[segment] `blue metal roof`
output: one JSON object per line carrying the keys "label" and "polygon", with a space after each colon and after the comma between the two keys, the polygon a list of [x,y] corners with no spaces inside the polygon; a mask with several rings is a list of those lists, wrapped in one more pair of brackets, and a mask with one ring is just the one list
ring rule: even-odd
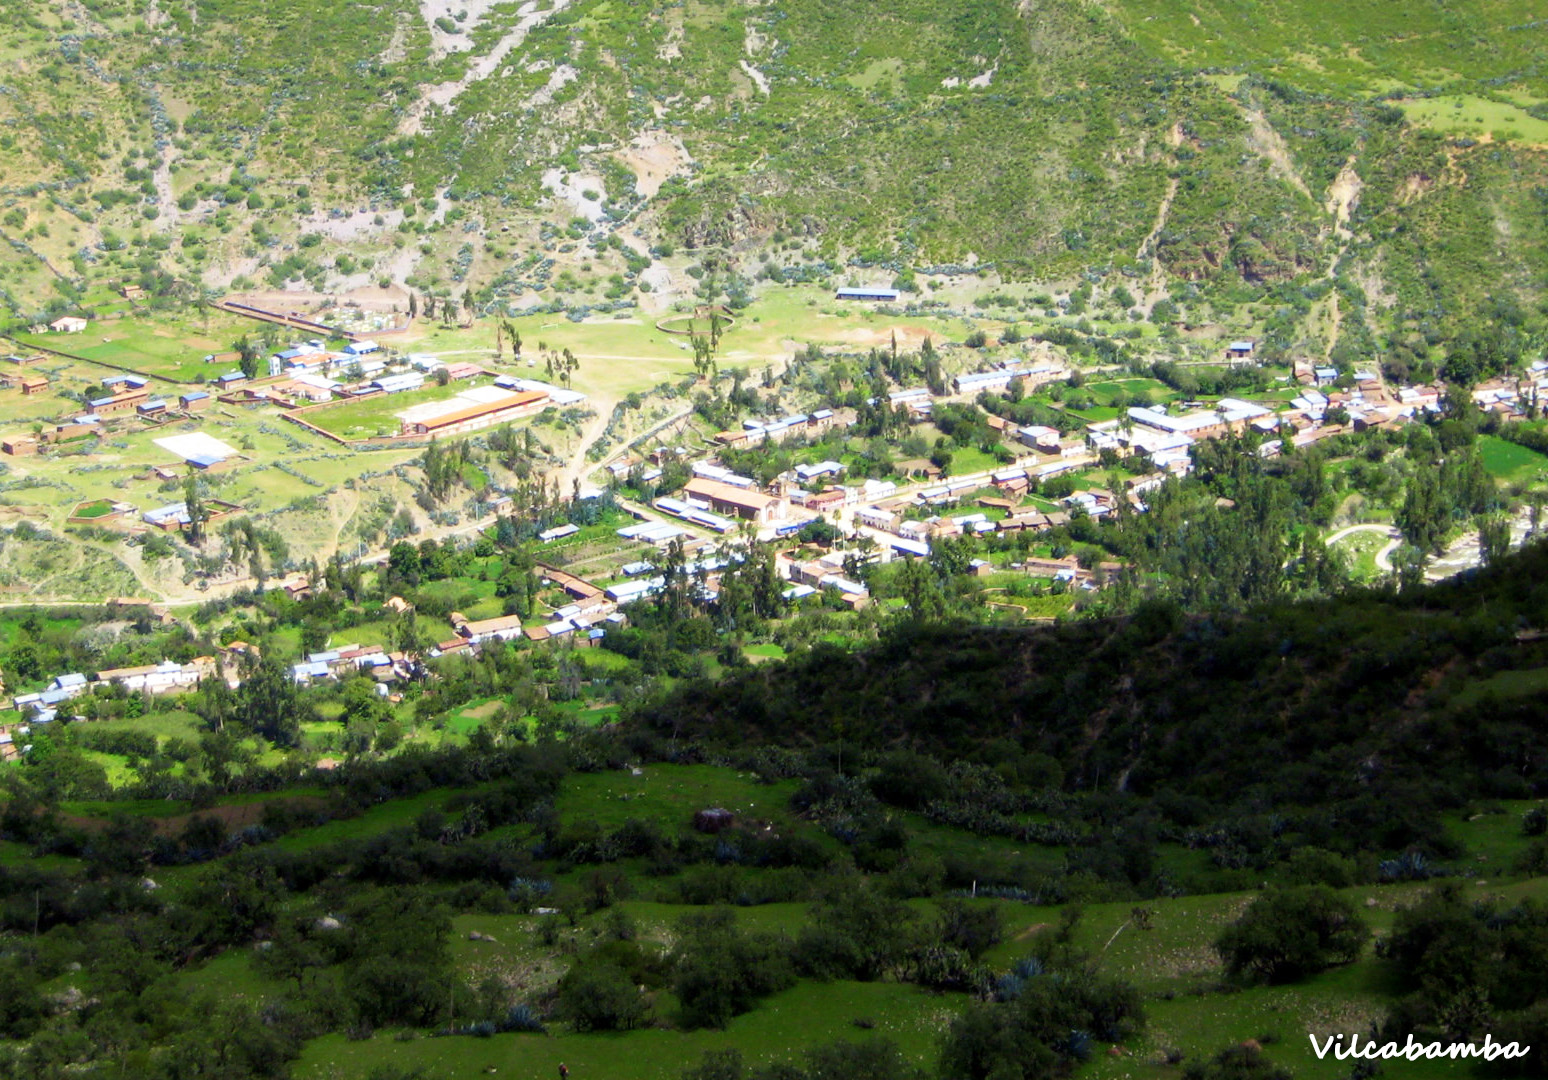
{"label": "blue metal roof", "polygon": [[196,391],[181,395],[181,400],[185,402],[207,399],[211,396],[208,393],[203,391]]}
{"label": "blue metal roof", "polygon": [[190,456],[186,459],[189,463],[202,468],[206,468],[214,466],[224,460],[223,456],[212,454],[197,454]]}

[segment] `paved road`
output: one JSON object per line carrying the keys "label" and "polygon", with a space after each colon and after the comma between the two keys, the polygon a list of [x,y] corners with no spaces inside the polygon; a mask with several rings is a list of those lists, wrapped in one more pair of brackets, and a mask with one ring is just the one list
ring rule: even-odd
{"label": "paved road", "polygon": [[1364,523],[1345,527],[1329,535],[1324,543],[1329,547],[1349,535],[1362,532],[1374,532],[1389,536],[1389,542],[1376,553],[1375,560],[1379,569],[1387,573],[1392,573],[1394,569],[1389,557],[1402,543],[1401,535],[1397,529],[1389,525],[1374,523]]}

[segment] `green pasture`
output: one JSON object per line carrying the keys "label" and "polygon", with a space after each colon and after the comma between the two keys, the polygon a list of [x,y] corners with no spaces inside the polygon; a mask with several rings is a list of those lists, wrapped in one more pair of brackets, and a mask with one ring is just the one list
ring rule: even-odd
{"label": "green pasture", "polygon": [[234,342],[244,334],[257,334],[260,324],[211,309],[198,309],[183,315],[142,316],[92,321],[81,334],[15,334],[18,342],[52,349],[107,365],[186,383],[200,382],[233,369],[235,364],[206,364],[205,355],[232,353]]}
{"label": "green pasture", "polygon": [[1412,124],[1445,133],[1492,137],[1504,141],[1523,142],[1539,146],[1548,145],[1548,121],[1533,115],[1517,105],[1469,94],[1405,100],[1397,103]]}
{"label": "green pasture", "polygon": [[595,820],[603,829],[615,829],[631,818],[654,822],[669,831],[679,831],[688,827],[696,810],[718,807],[729,809],[740,817],[784,821],[791,817],[787,802],[799,785],[794,780],[765,785],[751,775],[726,767],[653,764],[642,767],[640,775],[615,771],[577,774],[567,777],[556,807],[566,821]]}
{"label": "green pasture", "polygon": [[1548,457],[1529,448],[1493,435],[1481,435],[1478,440],[1479,451],[1485,468],[1495,479],[1505,483],[1539,483],[1548,478]]}
{"label": "green pasture", "polygon": [[[757,1009],[733,1020],[724,1031],[683,1032],[652,1028],[623,1033],[568,1034],[561,1036],[510,1034],[481,1039],[462,1037],[400,1041],[385,1032],[363,1041],[351,1041],[340,1035],[327,1035],[308,1043],[293,1073],[300,1080],[364,1080],[373,1070],[389,1064],[395,1069],[425,1068],[449,1080],[478,1077],[493,1073],[533,1077],[555,1075],[562,1061],[576,1079],[607,1076],[608,1080],[675,1080],[707,1051],[736,1046],[749,1061],[760,1063],[798,1059],[805,1050],[843,1039],[858,1041],[877,1035],[892,1040],[912,1059],[927,1059],[959,1003],[900,983],[807,982],[764,1000]],[[856,1022],[869,1024],[863,1031]]]}

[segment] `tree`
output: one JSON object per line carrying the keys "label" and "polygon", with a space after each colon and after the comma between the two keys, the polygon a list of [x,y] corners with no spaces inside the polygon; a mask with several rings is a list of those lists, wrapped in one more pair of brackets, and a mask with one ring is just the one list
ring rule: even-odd
{"label": "tree", "polygon": [[208,509],[201,498],[199,492],[198,477],[189,474],[184,483],[184,498],[188,519],[186,534],[189,543],[196,546],[202,544],[205,536],[205,527],[210,515]]}
{"label": "tree", "polygon": [[457,986],[449,948],[450,914],[428,896],[405,888],[361,893],[347,914],[353,940],[342,983],[353,1000],[361,1018],[372,1025],[393,1023],[425,1025],[439,1018],[450,1021],[445,1012],[455,1000]]}
{"label": "tree", "polygon": [[1423,584],[1429,559],[1428,551],[1410,544],[1403,544],[1394,552],[1390,558],[1396,574],[1400,590],[1407,592],[1416,588]]}
{"label": "tree", "polygon": [[254,672],[245,679],[237,691],[236,717],[252,731],[280,747],[293,747],[300,744],[301,721],[308,712],[300,701],[297,687],[289,670],[275,657],[266,654]]}
{"label": "tree", "polygon": [[1357,959],[1371,933],[1351,902],[1325,886],[1309,886],[1285,890],[1272,889],[1261,894],[1214,945],[1232,974],[1272,982],[1288,982]]}
{"label": "tree", "polygon": [[813,909],[812,925],[798,938],[794,959],[804,973],[818,977],[876,980],[896,969],[906,958],[913,944],[914,914],[904,903],[884,894],[876,887],[855,886],[836,891],[833,897]]}
{"label": "tree", "polygon": [[899,587],[907,606],[907,617],[914,620],[926,621],[943,617],[945,610],[945,601],[939,581],[927,560],[907,556],[899,576]]}
{"label": "tree", "polygon": [[739,933],[733,912],[723,909],[705,915],[689,916],[680,923],[678,941],[670,957],[674,968],[673,989],[681,1005],[683,1021],[689,1027],[723,1027],[730,1019],[751,1009],[760,997],[787,988],[795,983],[794,970],[779,940],[769,935]]}
{"label": "tree", "polygon": [[239,368],[248,379],[257,377],[259,370],[259,362],[262,355],[261,346],[245,334],[232,345],[239,355]]}
{"label": "tree", "polygon": [[1510,521],[1505,515],[1497,513],[1478,516],[1477,520],[1480,557],[1484,565],[1493,565],[1508,553],[1511,540]]}

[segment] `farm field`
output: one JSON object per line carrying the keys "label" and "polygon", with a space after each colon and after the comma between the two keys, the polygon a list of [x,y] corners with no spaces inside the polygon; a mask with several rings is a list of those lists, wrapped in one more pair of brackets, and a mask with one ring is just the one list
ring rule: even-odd
{"label": "farm field", "polygon": [[[519,316],[510,320],[522,339],[522,361],[494,363],[495,326],[482,322],[469,329],[418,326],[395,345],[404,351],[425,352],[448,359],[476,359],[500,370],[544,379],[542,346],[555,353],[569,348],[581,361],[573,387],[599,398],[611,399],[693,375],[691,347],[685,337],[660,332],[654,324],[660,318],[635,311],[622,318],[597,315],[578,323],[553,314]],[[926,335],[937,343],[964,338],[971,327],[961,319],[891,315],[857,305],[847,307],[833,300],[829,290],[800,287],[765,291],[749,307],[736,313],[737,324],[723,333],[717,364],[723,371],[738,368],[760,371],[808,344],[885,348],[896,329],[901,347],[916,348]]]}
{"label": "farm field", "polygon": [[1541,482],[1548,477],[1548,458],[1536,451],[1493,435],[1484,435],[1479,438],[1479,449],[1485,468],[1493,478],[1504,483],[1526,483]]}

